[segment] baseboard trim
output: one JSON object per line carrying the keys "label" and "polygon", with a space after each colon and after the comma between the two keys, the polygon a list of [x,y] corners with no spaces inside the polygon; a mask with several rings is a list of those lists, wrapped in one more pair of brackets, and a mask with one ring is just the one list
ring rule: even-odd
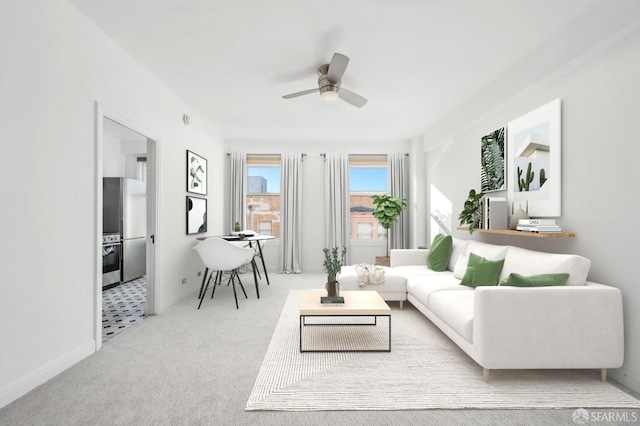
{"label": "baseboard trim", "polygon": [[640,376],[625,369],[621,367],[621,368],[609,370],[608,376],[620,384],[626,387],[639,394],[640,394]]}
{"label": "baseboard trim", "polygon": [[93,353],[96,351],[96,345],[94,339],[83,344],[72,351],[53,360],[8,384],[0,389],[0,408],[2,408],[49,380]]}

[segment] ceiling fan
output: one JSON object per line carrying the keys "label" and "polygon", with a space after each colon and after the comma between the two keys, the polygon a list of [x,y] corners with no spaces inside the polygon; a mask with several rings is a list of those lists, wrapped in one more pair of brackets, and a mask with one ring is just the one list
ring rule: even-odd
{"label": "ceiling fan", "polygon": [[323,100],[330,102],[334,101],[339,98],[344,101],[354,106],[359,108],[363,106],[367,103],[366,99],[355,93],[341,87],[343,76],[349,61],[349,58],[339,53],[334,53],[330,64],[321,65],[318,69],[318,88],[307,90],[282,96],[285,100],[317,92],[319,92]]}

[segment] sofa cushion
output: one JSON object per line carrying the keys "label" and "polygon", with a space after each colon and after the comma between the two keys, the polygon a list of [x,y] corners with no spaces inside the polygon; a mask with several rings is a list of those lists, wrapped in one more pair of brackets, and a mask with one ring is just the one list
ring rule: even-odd
{"label": "sofa cushion", "polygon": [[500,278],[501,281],[508,277],[511,273],[517,273],[526,276],[541,274],[564,273],[569,273],[569,278],[566,285],[584,285],[591,265],[591,261],[581,256],[575,255],[547,253],[529,250],[511,246],[507,254]]}
{"label": "sofa cushion", "polygon": [[474,291],[440,291],[431,294],[429,298],[429,309],[466,340],[471,343],[473,342],[473,327]]}
{"label": "sofa cushion", "polygon": [[498,284],[498,279],[504,263],[504,260],[491,261],[479,256],[474,253],[470,253],[468,264],[465,274],[460,284],[463,285],[472,287],[483,286],[494,286]]}
{"label": "sofa cushion", "polygon": [[426,261],[428,267],[435,271],[446,271],[452,249],[452,237],[441,234],[437,234],[432,242]]}
{"label": "sofa cushion", "polygon": [[473,291],[473,288],[463,286],[459,286],[460,280],[453,277],[454,276],[450,273],[436,276],[430,275],[413,276],[413,277],[407,279],[407,292],[417,299],[428,308],[430,303],[430,295],[440,291],[457,291],[461,290],[466,291]]}
{"label": "sofa cushion", "polygon": [[465,254],[469,241],[464,239],[452,238],[452,251],[450,256],[449,263],[447,269],[454,272],[455,266],[461,254]]}
{"label": "sofa cushion", "polygon": [[414,276],[425,275],[451,275],[451,272],[447,271],[434,271],[428,268],[425,263],[425,265],[412,265],[398,266],[392,268],[395,273],[404,277],[409,278]]}
{"label": "sofa cushion", "polygon": [[461,280],[463,278],[466,271],[468,265],[469,255],[467,254],[461,254],[458,258],[458,259],[454,268],[453,273],[454,277],[455,277]]}
{"label": "sofa cushion", "polygon": [[501,286],[528,287],[562,286],[564,286],[569,278],[569,274],[565,273],[551,274],[542,274],[527,276],[526,277],[516,273],[512,273],[498,284]]}
{"label": "sofa cushion", "polygon": [[469,243],[466,250],[466,254],[474,253],[489,260],[501,260],[505,258],[511,246],[506,246],[490,244],[477,241],[469,241]]}

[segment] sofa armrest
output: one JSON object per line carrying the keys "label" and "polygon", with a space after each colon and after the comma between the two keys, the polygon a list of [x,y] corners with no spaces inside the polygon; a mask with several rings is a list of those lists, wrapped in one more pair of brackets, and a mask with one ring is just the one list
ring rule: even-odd
{"label": "sofa armrest", "polygon": [[426,265],[426,260],[429,249],[390,249],[390,266],[393,267],[401,266],[420,265]]}
{"label": "sofa armrest", "polygon": [[479,287],[475,289],[473,323],[473,344],[478,356],[479,363],[486,368],[617,368],[622,365],[624,353],[623,304],[620,290],[613,287],[587,282],[586,286],[542,287],[534,288],[496,287]]}

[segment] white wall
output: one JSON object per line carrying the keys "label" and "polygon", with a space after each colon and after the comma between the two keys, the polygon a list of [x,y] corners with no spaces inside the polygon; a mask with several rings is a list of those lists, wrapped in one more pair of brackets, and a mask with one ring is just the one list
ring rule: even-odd
{"label": "white wall", "polygon": [[543,251],[576,253],[591,259],[592,265],[589,280],[619,287],[624,297],[625,345],[625,362],[623,368],[611,372],[611,377],[636,391],[640,391],[640,288],[637,277],[636,255],[640,233],[633,220],[640,209],[638,167],[640,152],[637,124],[640,105],[640,34],[637,29],[632,35],[606,48],[595,51],[540,84],[520,92],[483,94],[482,107],[448,118],[449,135],[440,127],[424,137],[427,152],[428,184],[433,186],[452,202],[453,227],[457,225],[457,218],[469,189],[480,187],[479,145],[481,136],[556,98],[562,99],[562,216],[559,221],[565,230],[576,233],[576,238],[547,240],[522,237],[495,236],[455,231],[453,235],[495,243],[515,245]]}
{"label": "white wall", "polygon": [[[324,223],[324,158],[321,153],[346,152],[352,154],[382,154],[396,152],[411,152],[411,141],[396,141],[371,143],[363,142],[331,142],[265,141],[230,140],[226,142],[226,152],[244,152],[248,154],[276,154],[286,152],[301,152],[306,154],[303,161],[302,174],[303,197],[302,222],[302,231],[303,235],[301,264],[303,272],[322,272],[325,221]],[[375,260],[375,256],[383,256],[386,252],[386,245],[384,241],[369,240],[354,242],[351,247],[350,251],[352,263],[364,262],[372,264]],[[265,259],[268,263],[268,270],[278,271],[280,267],[280,254],[278,241],[267,242]],[[229,223],[228,217],[224,223]]]}
{"label": "white wall", "polygon": [[[157,233],[159,270],[157,276],[158,310],[163,310],[198,288],[197,270],[203,268],[192,251],[196,238],[185,235],[185,149],[191,149],[208,159],[211,171],[223,168],[223,141],[216,132],[203,126],[204,121],[153,76],[138,64],[66,1],[35,0],[27,2],[0,2],[0,61],[3,65],[0,83],[0,109],[2,142],[0,146],[0,185],[3,201],[0,224],[0,271],[0,408],[94,351],[96,275],[101,268],[95,261],[98,248],[96,214],[96,132],[95,102],[126,117],[159,140],[160,160],[159,228]],[[209,179],[209,227],[214,232],[222,232],[222,184],[220,179]],[[194,124],[186,127],[181,120],[184,112],[192,116]],[[188,285],[180,284],[183,277],[188,277]]]}

